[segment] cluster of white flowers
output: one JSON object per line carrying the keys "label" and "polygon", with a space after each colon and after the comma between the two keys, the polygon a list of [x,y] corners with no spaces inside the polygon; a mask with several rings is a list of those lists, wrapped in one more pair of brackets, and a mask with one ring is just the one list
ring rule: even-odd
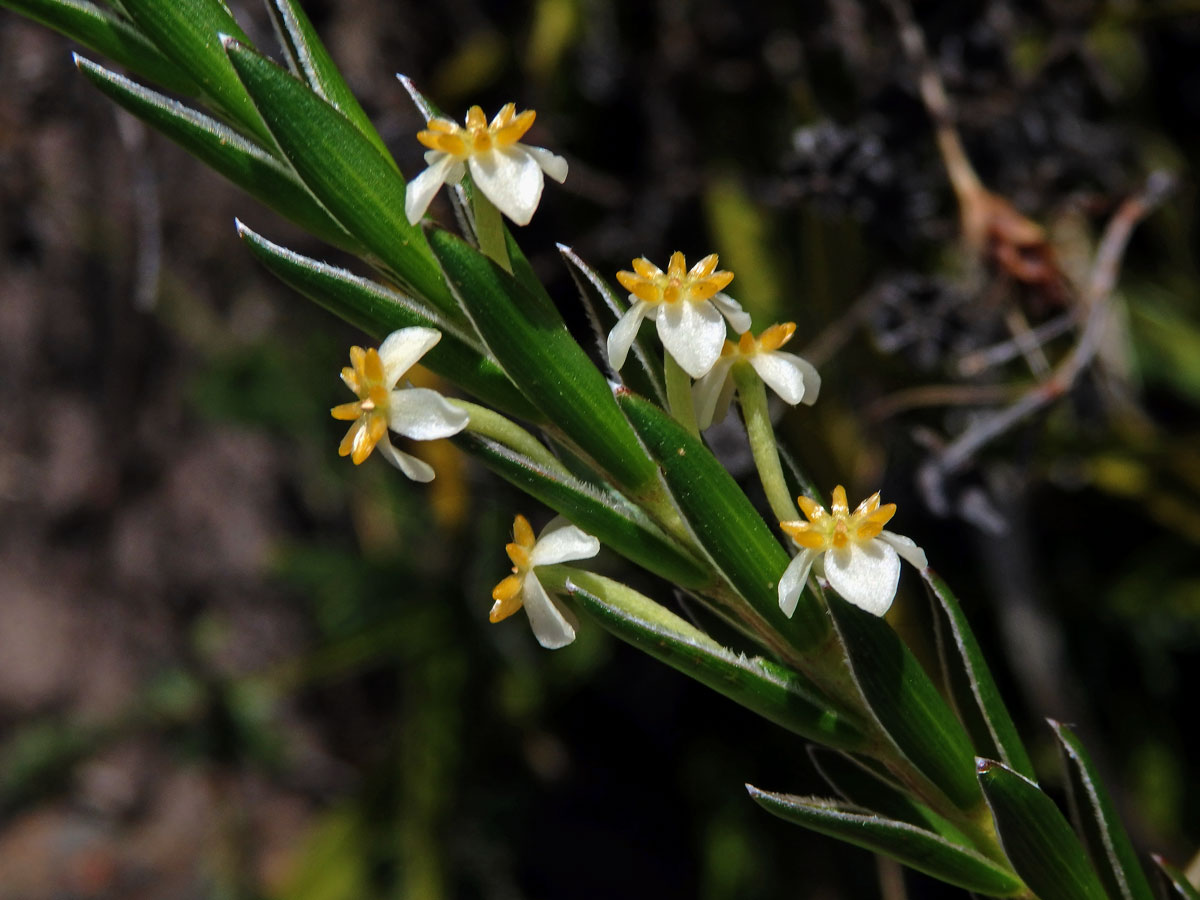
{"label": "cluster of white flowers", "polygon": [[[754,338],[749,314],[724,292],[734,273],[717,270],[718,255],[710,254],[688,269],[683,253],[674,252],[665,272],[643,257],[632,261],[632,271],[617,272],[617,281],[629,291],[629,305],[607,337],[607,356],[614,372],[622,369],[644,320],[653,320],[666,354],[695,382],[691,399],[700,429],[724,418],[735,394],[734,371],[753,372],[790,406],[815,403],[821,378],[811,363],[781,349],[795,335],[795,323],[774,324]],[[799,550],[777,583],[780,607],[790,618],[813,571],[846,600],[875,615],[884,615],[896,594],[901,558],[924,570],[925,553],[909,539],[882,529],[895,513],[895,504],[881,506],[878,492],[850,512],[844,488],[838,485],[829,511],[807,496],[796,499],[807,520],[779,522]],[[543,172],[561,183],[567,175],[567,162],[550,151],[520,143],[536,115],[507,103],[489,124],[478,106],[470,108],[463,127],[447,119],[432,116],[417,137],[426,147],[428,168],[407,186],[406,216],[415,225],[442,184],[460,182],[469,170],[476,188],[513,223],[528,224],[543,194]],[[442,337],[435,329],[411,327],[390,334],[378,349],[351,348],[352,366],[342,369],[342,379],[359,399],[332,409],[334,418],[353,421],[338,450],[359,465],[377,446],[389,461],[415,481],[431,481],[435,474],[429,465],[397,449],[388,438],[389,430],[418,441],[447,437],[468,427],[469,415],[433,391],[400,383],[408,370]],[[538,643],[553,650],[575,639],[575,624],[569,611],[547,593],[535,573],[538,567],[595,557],[600,542],[562,518],[554,519],[537,539],[526,517],[517,515],[507,550],[514,572],[494,588],[490,620],[497,623],[524,608]],[[736,342],[728,339],[728,326],[738,335]]]}

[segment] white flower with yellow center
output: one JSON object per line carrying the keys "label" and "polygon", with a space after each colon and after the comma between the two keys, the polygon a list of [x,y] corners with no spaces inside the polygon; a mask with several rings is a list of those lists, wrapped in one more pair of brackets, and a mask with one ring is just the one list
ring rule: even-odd
{"label": "white flower with yellow center", "polygon": [[898,584],[901,558],[923,571],[928,565],[925,553],[911,539],[882,529],[896,511],[896,504],[881,505],[878,491],[850,513],[844,488],[840,485],[834,488],[829,512],[809,497],[798,497],[797,502],[808,521],[783,521],[780,526],[800,549],[781,577],[778,587],[780,607],[788,617],[792,615],[814,564],[820,567],[830,586],[849,602],[877,616],[882,616],[892,604]]}
{"label": "white flower with yellow center", "polygon": [[429,120],[426,129],[418,133],[417,139],[428,148],[424,158],[428,167],[406,186],[405,213],[411,225],[421,219],[438,190],[446,183],[458,184],[469,170],[475,185],[500,211],[516,224],[527,225],[538,205],[544,186],[543,172],[560,183],[566,179],[569,164],[563,158],[543,148],[525,145],[519,140],[534,123],[536,112],[530,109],[516,114],[514,104],[509,103],[488,123],[480,106],[472,106],[466,115],[465,128],[446,118],[436,117]]}
{"label": "white flower with yellow center", "polygon": [[551,521],[536,540],[529,522],[521,515],[516,515],[513,527],[513,541],[505,547],[513,566],[512,573],[494,588],[492,595],[495,602],[489,614],[490,622],[496,623],[524,608],[535,636],[541,646],[550,649],[558,649],[571,643],[575,638],[575,625],[568,611],[559,606],[544,589],[536,575],[536,567],[595,557],[600,549],[600,542],[559,516]]}
{"label": "white flower with yellow center", "polygon": [[685,372],[693,378],[699,378],[707,373],[719,359],[727,331],[722,315],[738,334],[749,330],[751,319],[737,302],[722,292],[734,277],[732,272],[716,270],[718,256],[711,253],[687,271],[685,256],[680,252],[674,252],[665,273],[645,258],[632,260],[633,271],[619,271],[616,276],[619,283],[629,291],[631,304],[608,336],[607,347],[610,364],[616,372],[622,368],[644,317],[656,322],[659,336],[666,350]]}
{"label": "white flower with yellow center", "polygon": [[780,350],[793,336],[797,326],[790,322],[770,326],[756,340],[750,332],[743,333],[737,343],[726,340],[719,359],[707,375],[697,381],[694,387],[695,406],[699,426],[702,430],[725,418],[734,392],[733,368],[736,363],[747,362],[764,382],[789,405],[812,405],[817,401],[821,380],[816,368],[799,356]]}
{"label": "white flower with yellow center", "polygon": [[394,447],[388,437],[389,429],[411,439],[428,440],[448,437],[463,430],[469,422],[468,414],[452,405],[432,389],[397,386],[408,370],[441,339],[441,332],[431,328],[411,327],[395,331],[386,338],[378,350],[353,346],[350,351],[352,366],[342,368],[341,379],[358,397],[357,401],[339,405],[330,411],[335,419],[353,421],[338,449],[339,456],[350,456],[355,465],[361,464],[377,446],[386,458],[412,480],[428,482],[436,476],[428,464]]}

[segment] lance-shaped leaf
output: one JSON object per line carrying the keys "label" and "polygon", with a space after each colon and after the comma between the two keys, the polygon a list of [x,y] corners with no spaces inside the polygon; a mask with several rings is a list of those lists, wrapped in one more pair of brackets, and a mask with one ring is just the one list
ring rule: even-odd
{"label": "lance-shaped leaf", "polygon": [[89,81],[125,109],[162,133],[255,198],[320,238],[349,251],[359,246],[301,184],[289,167],[227,125],[81,57],[75,56],[76,65]]}
{"label": "lance-shaped leaf", "polygon": [[1131,842],[1089,757],[1078,738],[1070,729],[1051,719],[1050,724],[1060,744],[1067,776],[1072,817],[1094,867],[1111,898],[1115,900],[1154,900],[1154,895]]}
{"label": "lance-shaped leaf", "polygon": [[999,839],[1014,869],[1036,896],[1056,900],[1108,900],[1106,893],[1070,825],[1054,803],[1035,783],[998,762],[980,759],[977,763],[979,781],[992,813]]}
{"label": "lance-shaped leaf", "polygon": [[542,580],[547,589],[556,589],[573,599],[579,607],[614,635],[773,722],[805,738],[848,749],[860,748],[865,741],[859,723],[831,708],[806,678],[788,668],[760,658],[751,658],[725,648],[703,632],[659,604],[628,587],[593,573],[565,568]]}
{"label": "lance-shaped leaf", "polygon": [[6,7],[43,24],[71,39],[107,57],[138,75],[179,93],[194,96],[200,93],[199,88],[176,64],[169,60],[149,41],[126,21],[110,12],[86,0],[0,0],[0,7]]}
{"label": "lance-shaped leaf", "polygon": [[903,791],[886,773],[878,771],[870,757],[858,757],[817,746],[810,746],[807,751],[817,770],[829,785],[846,801],[889,819],[906,822],[919,828],[934,832],[960,846],[971,847],[971,841],[963,832],[947,820]]}
{"label": "lance-shaped leaf", "polygon": [[1184,872],[1159,855],[1154,854],[1153,858],[1165,883],[1164,889],[1169,900],[1200,900],[1200,890],[1190,882]]}
{"label": "lance-shaped leaf", "polygon": [[141,31],[203,90],[204,94],[232,121],[270,145],[271,136],[231,66],[222,48],[221,35],[230,35],[244,42],[248,39],[222,0],[122,0],[123,7]]}
{"label": "lance-shaped leaf", "polygon": [[341,224],[369,250],[375,259],[421,298],[427,300],[452,321],[463,323],[463,316],[447,290],[420,229],[409,224],[404,214],[405,181],[389,160],[343,114],[286,71],[238,41],[226,40],[227,52],[239,77],[261,112],[275,140],[304,183]]}
{"label": "lance-shaped leaf", "polygon": [[515,278],[459,238],[442,230],[431,230],[429,241],[454,293],[493,355],[511,378],[552,422],[573,442],[622,485],[634,492],[654,482],[657,473],[617,406],[606,380],[571,336],[559,314],[548,299],[526,291]]}
{"label": "lance-shaped leaf", "polygon": [[367,139],[371,141],[385,158],[391,163],[390,154],[375,128],[345,81],[300,5],[292,0],[267,0],[266,6],[293,73],[304,80],[315,92],[349,119]]}
{"label": "lance-shaped leaf", "polygon": [[453,438],[456,444],[469,452],[506,480],[569,519],[574,524],[632,562],[678,586],[692,590],[702,589],[711,584],[713,575],[706,567],[659,529],[641,510],[618,495],[604,494],[564,470],[552,471],[547,466],[493,440],[465,431]]}
{"label": "lance-shaped leaf", "polygon": [[923,574],[932,605],[940,659],[948,693],[973,742],[976,755],[996,759],[1028,778],[1036,778],[1032,764],[1009,713],[1002,700],[975,638],[956,598],[939,576],[927,568]]}
{"label": "lance-shaped leaf", "polygon": [[347,271],[303,256],[269,241],[237,222],[238,233],[256,257],[281,281],[378,340],[397,329],[412,326],[432,327],[442,332],[443,338],[422,360],[422,364],[481,400],[515,416],[537,421],[539,415],[472,335],[465,334],[457,326],[405,295]]}
{"label": "lance-shaped leaf", "polygon": [[868,706],[889,738],[909,761],[961,809],[969,809],[979,804],[980,794],[974,771],[974,755],[969,738],[916,658],[883,618],[867,613],[831,592],[826,599],[846,651],[854,677]]}
{"label": "lance-shaped leaf", "polygon": [[[607,357],[607,337],[628,306],[609,285],[603,277],[568,246],[557,244],[579,291],[590,321],[601,355]],[[638,335],[632,346],[633,357],[619,375],[631,389],[646,396],[655,398],[661,407],[667,404],[662,368],[662,353],[655,353],[648,338]]]}
{"label": "lance-shaped leaf", "polygon": [[736,482],[708,449],[661,409],[627,390],[618,391],[618,402],[661,470],[683,515],[712,559],[762,620],[775,632],[786,637],[795,648],[809,649],[823,642],[831,635],[828,619],[821,605],[809,591],[802,594],[795,615],[790,620],[780,611],[776,585],[790,559]]}
{"label": "lance-shaped leaf", "polygon": [[1024,889],[1020,879],[1010,871],[975,851],[957,845],[938,835],[910,824],[878,816],[852,804],[818,798],[772,793],[747,785],[750,796],[764,808],[783,819],[891,858],[950,884],[985,895],[1003,897],[1019,894]]}

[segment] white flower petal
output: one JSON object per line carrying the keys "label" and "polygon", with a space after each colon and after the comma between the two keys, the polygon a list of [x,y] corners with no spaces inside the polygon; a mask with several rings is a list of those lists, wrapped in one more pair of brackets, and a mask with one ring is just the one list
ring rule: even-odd
{"label": "white flower petal", "polygon": [[531,155],[546,174],[560,184],[564,182],[568,172],[568,163],[564,158],[544,148],[520,144],[516,144],[522,149]]}
{"label": "white flower petal", "polygon": [[398,449],[393,445],[385,434],[377,444],[376,449],[392,464],[412,480],[419,482],[431,482],[435,476],[433,468],[423,461]]}
{"label": "white flower petal", "polygon": [[530,556],[530,566],[535,567],[591,558],[599,553],[600,543],[596,537],[587,534],[564,519],[556,518],[543,532],[537,540]]}
{"label": "white flower petal", "polygon": [[781,351],[757,353],[750,357],[750,364],[766,384],[772,388],[785,402],[793,406],[802,402],[809,406],[815,402],[820,386],[820,377],[815,368],[801,357]]}
{"label": "white flower petal", "polygon": [[528,224],[539,202],[544,182],[542,171],[536,159],[515,145],[474,155],[468,161],[468,166],[476,185],[497,208],[514,223],[521,225]]}
{"label": "white flower petal", "polygon": [[575,629],[562,610],[555,604],[537,579],[535,573],[531,572],[525,576],[522,588],[522,602],[533,632],[540,645],[547,649],[558,649],[571,643],[576,637]]}
{"label": "white flower petal", "polygon": [[389,398],[388,425],[391,430],[411,439],[420,440],[431,440],[448,437],[463,430],[469,422],[469,414],[454,406],[434,390],[423,388],[407,388],[391,392]]}
{"label": "white flower petal", "polygon": [[900,570],[900,559],[893,547],[879,540],[872,540],[862,544],[848,544],[845,548],[830,550],[824,556],[824,572],[830,586],[849,602],[876,616],[882,616],[893,603],[898,583]]}
{"label": "white flower petal", "polygon": [[426,353],[441,340],[441,333],[435,329],[416,326],[396,330],[388,335],[380,346],[378,352],[384,367],[385,381],[389,388],[394,388],[407,371]]}
{"label": "white flower petal", "polygon": [[920,571],[924,571],[928,566],[928,561],[925,552],[909,538],[883,529],[876,539],[883,541],[895,549],[902,558]]}
{"label": "white flower petal", "polygon": [[807,581],[816,554],[812,549],[804,548],[791,561],[781,577],[778,586],[778,592],[780,607],[786,616],[791,618],[795,611],[798,604],[799,597]]}
{"label": "white flower petal", "polygon": [[[732,396],[733,384],[730,374],[733,362],[733,357],[722,357],[707,374],[694,383],[693,390],[693,397],[699,429],[705,430],[714,422],[723,419],[728,407],[728,403]],[[723,399],[725,408],[721,409]]]}
{"label": "white flower petal", "polygon": [[709,300],[729,322],[734,331],[741,334],[749,330],[751,326],[751,316],[743,310],[740,304],[731,297],[723,292],[718,292]]}
{"label": "white flower petal", "polygon": [[725,324],[716,308],[707,301],[696,303],[685,301],[678,301],[661,305],[657,321],[658,333],[666,350],[691,378],[700,378],[710,371],[719,358],[726,334]]}
{"label": "white flower petal", "polygon": [[429,166],[406,186],[405,211],[409,223],[414,225],[422,218],[436,193],[449,178],[451,171],[457,162],[455,158],[439,151],[431,151],[425,155]]}
{"label": "white flower petal", "polygon": [[648,303],[636,299],[627,311],[623,314],[609,334],[607,341],[607,349],[610,365],[614,371],[619,371],[625,363],[630,348],[635,340],[641,323],[647,313]]}

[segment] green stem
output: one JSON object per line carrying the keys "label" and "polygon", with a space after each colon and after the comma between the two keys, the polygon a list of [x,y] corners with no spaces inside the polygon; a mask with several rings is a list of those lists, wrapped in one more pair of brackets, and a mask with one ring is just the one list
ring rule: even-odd
{"label": "green stem", "polygon": [[569,474],[561,462],[551,454],[547,448],[531,434],[507,418],[487,408],[456,398],[447,398],[451,404],[468,413],[469,417],[468,430],[483,437],[488,438],[525,456],[552,472],[562,475]]}
{"label": "green stem", "polygon": [[695,413],[691,379],[668,352],[664,352],[664,373],[668,404],[671,415],[694,437],[698,439],[700,435]]}
{"label": "green stem", "polygon": [[774,432],[769,416],[765,386],[762,380],[748,363],[739,360],[732,368],[751,449],[766,496],[773,513],[780,522],[798,519],[799,514],[785,480]]}
{"label": "green stem", "polygon": [[507,249],[502,218],[499,211],[476,185],[472,193],[472,207],[474,214],[476,235],[482,252],[511,274],[513,270]]}

